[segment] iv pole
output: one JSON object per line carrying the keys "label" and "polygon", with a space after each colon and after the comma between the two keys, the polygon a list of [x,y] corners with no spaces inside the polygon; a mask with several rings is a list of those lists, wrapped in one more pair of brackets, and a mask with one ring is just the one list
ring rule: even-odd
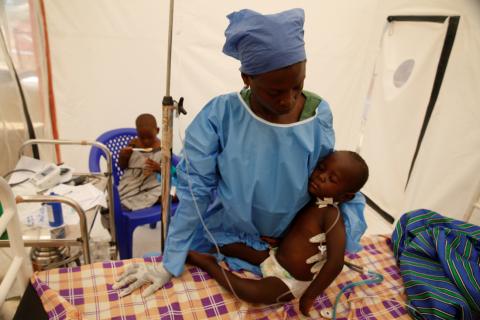
{"label": "iv pole", "polygon": [[161,198],[162,211],[161,212],[161,249],[163,254],[166,237],[170,220],[170,209],[171,199],[170,195],[171,175],[172,142],[173,120],[173,111],[177,110],[177,118],[180,113],[186,114],[186,112],[183,108],[183,98],[180,98],[180,102],[178,103],[174,101],[170,94],[171,64],[172,41],[173,25],[174,0],[170,0],[168,42],[167,61],[166,84],[166,92],[162,102],[162,124],[161,157],[161,175],[162,179],[161,186],[162,193]]}

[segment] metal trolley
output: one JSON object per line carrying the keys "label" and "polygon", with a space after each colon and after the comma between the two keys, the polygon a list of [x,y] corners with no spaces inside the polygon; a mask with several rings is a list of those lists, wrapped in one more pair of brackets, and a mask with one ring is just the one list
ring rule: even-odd
{"label": "metal trolley", "polygon": [[[89,233],[97,215],[96,209],[91,209],[86,212],[77,202],[65,196],[41,195],[24,195],[16,197],[17,204],[26,203],[36,203],[53,202],[62,203],[72,208],[79,216],[79,226],[65,226],[67,237],[59,239],[46,235],[38,235],[34,237],[24,236],[23,240],[26,247],[49,248],[67,246],[81,246],[85,263],[91,263],[91,259],[89,243]],[[107,187],[109,212],[110,218],[110,227],[112,239],[110,244],[116,248],[115,223],[114,224],[113,201],[112,166],[112,157],[110,151],[104,144],[94,141],[85,141],[33,139],[24,142],[19,151],[19,158],[23,155],[25,148],[31,145],[36,144],[67,145],[76,145],[95,146],[101,149],[105,153],[107,160],[107,168],[105,173],[89,173],[85,175],[99,178],[101,189]],[[0,247],[8,246],[8,240],[0,240]]]}

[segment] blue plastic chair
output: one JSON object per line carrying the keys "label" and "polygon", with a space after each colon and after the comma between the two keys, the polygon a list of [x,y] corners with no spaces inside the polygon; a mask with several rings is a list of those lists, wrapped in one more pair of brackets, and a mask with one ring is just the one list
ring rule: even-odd
{"label": "blue plastic chair", "polygon": [[[118,185],[120,178],[123,174],[123,170],[119,167],[118,162],[119,153],[122,148],[126,147],[131,140],[137,136],[136,128],[121,128],[105,132],[96,139],[105,144],[112,154],[112,159],[114,210],[117,244],[120,255],[120,259],[128,259],[132,258],[133,235],[135,228],[141,225],[149,224],[153,226],[162,219],[161,212],[161,206],[160,204],[144,209],[133,211],[124,211],[121,206],[120,199],[118,192]],[[101,157],[105,158],[104,153],[98,148],[92,147],[89,157],[89,168],[91,172],[101,172],[100,165]],[[176,166],[179,161],[179,157],[172,154],[172,166]],[[171,203],[171,215],[176,211],[178,203]]]}

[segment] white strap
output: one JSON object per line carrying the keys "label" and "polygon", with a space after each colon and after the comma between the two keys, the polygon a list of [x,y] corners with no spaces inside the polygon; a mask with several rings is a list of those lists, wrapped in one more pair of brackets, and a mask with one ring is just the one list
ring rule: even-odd
{"label": "white strap", "polygon": [[316,253],[310,257],[305,261],[307,265],[308,264],[311,264],[315,262],[319,261],[319,255],[320,254]]}
{"label": "white strap", "polygon": [[310,272],[313,274],[315,274],[319,272],[322,268],[326,262],[326,260],[321,260],[323,261],[320,261],[316,263],[311,267]]}
{"label": "white strap", "polygon": [[319,233],[321,234],[318,234],[310,238],[309,241],[311,243],[319,243],[323,241],[325,241],[325,234],[323,233]]}

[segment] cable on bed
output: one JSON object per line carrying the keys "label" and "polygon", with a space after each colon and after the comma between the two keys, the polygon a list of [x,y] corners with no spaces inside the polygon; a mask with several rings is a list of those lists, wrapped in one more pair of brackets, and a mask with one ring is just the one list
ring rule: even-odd
{"label": "cable on bed", "polygon": [[[401,301],[399,301],[389,296],[376,295],[366,295],[364,296],[352,298],[347,299],[346,303],[347,302],[349,306],[349,309],[351,309],[351,303],[357,300],[362,300],[368,298],[378,299],[382,299],[382,301],[388,301],[395,302],[409,309],[414,313],[421,319],[423,319],[423,317],[419,311],[413,306],[405,302]],[[373,316],[376,313],[372,313]]]}
{"label": "cable on bed", "polygon": [[[7,172],[3,177],[6,181],[8,176],[9,177],[12,174],[18,172],[24,172],[35,173],[35,171],[28,169],[17,169]],[[9,185],[10,187],[14,187],[26,182],[30,180],[30,178],[27,178],[23,180],[15,183],[9,183]]]}

